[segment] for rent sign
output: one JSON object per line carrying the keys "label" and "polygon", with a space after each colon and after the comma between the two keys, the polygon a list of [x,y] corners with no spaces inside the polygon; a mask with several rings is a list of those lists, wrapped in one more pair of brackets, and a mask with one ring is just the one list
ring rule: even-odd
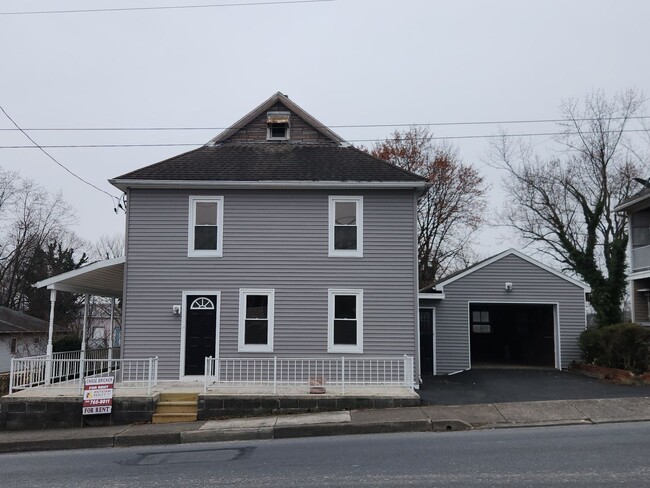
{"label": "for rent sign", "polygon": [[114,382],[114,377],[95,377],[85,378],[84,386],[83,409],[83,415],[104,414],[109,414],[112,410],[112,405]]}

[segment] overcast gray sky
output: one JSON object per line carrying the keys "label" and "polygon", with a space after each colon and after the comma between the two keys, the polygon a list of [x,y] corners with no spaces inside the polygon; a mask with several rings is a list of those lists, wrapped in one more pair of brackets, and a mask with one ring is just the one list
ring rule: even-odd
{"label": "overcast gray sky", "polygon": [[[24,128],[78,128],[227,127],[276,91],[283,92],[326,125],[357,125],[520,120],[557,118],[560,100],[602,89],[609,95],[633,87],[650,96],[649,28],[650,4],[647,0],[547,0],[543,1],[435,0],[341,0],[317,3],[134,11],[0,16],[0,104]],[[0,149],[0,165],[33,179],[54,193],[60,190],[78,214],[77,234],[91,241],[124,229],[124,215],[115,215],[110,198],[75,179],[35,149]],[[60,162],[106,191],[120,195],[106,180],[187,150],[189,147],[85,148],[49,149]],[[205,143],[220,131],[214,130],[109,132],[31,131],[30,135],[42,145]],[[128,1],[2,0],[0,12],[247,3],[262,0],[132,0]],[[456,139],[463,161],[474,164],[491,182],[491,215],[503,201],[498,172],[482,163],[489,145],[485,139]],[[512,246],[508,231],[491,229],[477,241],[477,251],[484,257]],[[385,138],[394,128],[334,128],[348,141]],[[498,133],[498,126],[434,127],[436,137]],[[554,131],[549,123],[507,126],[509,133]],[[0,130],[0,146],[30,144],[20,133]],[[0,129],[12,127],[9,121],[0,117]]]}

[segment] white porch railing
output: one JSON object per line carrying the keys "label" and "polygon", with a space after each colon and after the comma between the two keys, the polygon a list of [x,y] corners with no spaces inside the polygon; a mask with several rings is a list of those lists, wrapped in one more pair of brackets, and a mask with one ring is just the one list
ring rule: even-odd
{"label": "white porch railing", "polygon": [[81,390],[83,386],[83,378],[89,377],[114,376],[116,388],[130,388],[147,389],[148,394],[157,383],[157,375],[158,357],[139,359],[109,359],[102,356],[102,350],[96,351],[86,351],[86,358],[82,360],[79,351],[53,354],[52,360],[45,355],[25,358],[12,358],[11,365],[9,393],[33,387],[64,388]]}
{"label": "white porch railing", "polygon": [[237,388],[256,387],[271,387],[275,394],[280,387],[298,387],[337,386],[344,394],[346,387],[400,386],[414,389],[414,357],[405,355],[403,357],[315,358],[282,358],[278,357],[262,358],[205,358],[204,393],[214,387],[233,387]]}
{"label": "white porch railing", "polygon": [[631,263],[632,271],[642,270],[650,268],[650,246],[644,246],[642,247],[637,247],[632,249],[632,256]]}

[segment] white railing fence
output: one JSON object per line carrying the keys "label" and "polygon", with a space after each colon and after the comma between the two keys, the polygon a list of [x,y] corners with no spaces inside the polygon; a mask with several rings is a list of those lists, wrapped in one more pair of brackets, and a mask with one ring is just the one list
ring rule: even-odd
{"label": "white railing fence", "polygon": [[204,392],[215,387],[232,387],[236,388],[259,387],[270,387],[275,394],[280,387],[321,387],[336,386],[344,394],[346,387],[363,387],[396,386],[414,388],[414,358],[406,355],[401,357],[325,358],[282,358],[278,357],[260,358],[205,358]]}
{"label": "white railing fence", "polygon": [[139,359],[110,359],[103,357],[101,352],[87,351],[86,359],[81,359],[80,351],[63,353],[55,353],[51,360],[44,356],[40,356],[24,358],[13,358],[11,364],[9,393],[33,387],[64,388],[82,390],[84,377],[114,376],[116,388],[132,388],[147,389],[148,394],[157,383],[157,377],[158,357]]}

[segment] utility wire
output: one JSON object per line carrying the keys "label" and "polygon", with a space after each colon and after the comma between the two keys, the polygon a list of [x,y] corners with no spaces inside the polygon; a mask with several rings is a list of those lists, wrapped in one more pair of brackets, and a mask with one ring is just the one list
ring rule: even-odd
{"label": "utility wire", "polygon": [[[370,124],[324,125],[314,125],[315,128],[373,128],[396,127],[431,127],[454,126],[493,125],[529,124],[544,123],[554,123],[565,122],[567,119],[531,119],[527,120],[480,121],[441,122],[425,123]],[[242,127],[209,127],[126,127],[70,128],[30,128],[24,130],[35,131],[98,131],[117,131],[190,131],[240,129]],[[650,116],[635,116],[633,117],[610,117],[604,119],[606,120],[641,120],[650,119]],[[595,118],[582,118],[573,120],[580,122],[599,120]],[[11,128],[0,128],[0,131],[14,131],[19,129]]]}
{"label": "utility wire", "polygon": [[116,200],[119,205],[119,197],[116,196],[100,188],[78,175],[61,163],[43,148],[51,146],[41,146],[18,125],[5,110],[1,105],[0,109],[11,123],[34,145],[32,146],[22,146],[25,148],[37,148],[47,156],[47,157],[74,177],[93,188],[109,196],[114,206]]}
{"label": "utility wire", "polygon": [[[542,137],[564,135],[595,134],[598,132],[584,131],[582,132],[557,132],[535,133],[501,134],[496,134],[476,135],[428,137],[426,139],[435,140],[475,139],[526,137]],[[51,145],[37,146],[40,148],[55,148],[59,149],[66,148],[113,148],[158,147],[178,147],[191,146],[196,147],[205,145],[205,143],[169,143],[133,144],[85,144],[63,145]],[[620,132],[625,133],[646,132],[646,130],[640,129],[629,129],[620,131],[615,130],[602,132],[606,133],[616,133]],[[0,149],[33,149],[33,146],[13,145],[11,146],[0,146]],[[351,139],[346,142],[382,142],[387,139]],[[416,139],[425,139],[421,137]]]}
{"label": "utility wire", "polygon": [[145,7],[104,8],[87,9],[65,10],[33,11],[0,12],[0,15],[32,15],[55,14],[86,13],[111,12],[141,11],[190,9],[211,8],[261,6],[277,5],[298,4],[333,2],[338,0],[281,0],[279,1],[269,1],[238,3],[231,3],[196,5],[157,6]]}

